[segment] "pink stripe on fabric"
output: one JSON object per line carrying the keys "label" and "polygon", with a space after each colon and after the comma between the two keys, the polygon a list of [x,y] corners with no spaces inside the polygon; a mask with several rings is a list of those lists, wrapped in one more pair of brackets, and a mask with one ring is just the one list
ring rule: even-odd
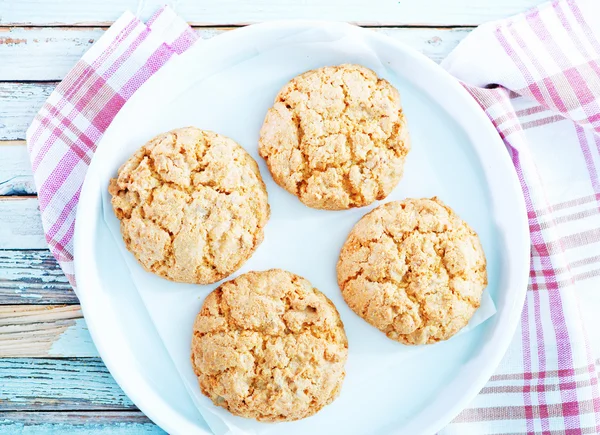
{"label": "pink stripe on fabric", "polygon": [[554,85],[552,79],[548,78],[544,78],[543,81],[557,110],[562,113],[567,113],[568,110],[559,92]]}
{"label": "pink stripe on fabric", "polygon": [[[562,370],[561,385],[564,383],[563,379],[568,382],[573,382],[573,373],[568,371],[568,368],[574,367],[568,332],[562,310],[562,303],[560,292],[557,288],[556,279],[552,272],[548,272],[543,274],[545,280],[550,302],[550,315],[553,321],[557,346],[558,368],[567,370]],[[526,206],[530,220],[530,225],[534,224],[531,230],[531,236],[534,248],[540,253],[540,260],[544,270],[553,271],[554,269],[551,263],[551,258],[546,243],[541,234],[535,227],[539,228],[539,223],[536,216],[531,195],[519,160],[518,153],[514,153],[513,161],[524,195]],[[561,387],[561,396],[563,403],[577,401],[577,395],[569,391],[564,391]]]}
{"label": "pink stripe on fabric", "polygon": [[564,121],[567,119],[561,115],[554,115],[549,117],[521,123],[521,126],[523,130],[540,127],[541,126],[555,123]]}
{"label": "pink stripe on fabric", "polygon": [[563,408],[564,414],[568,414],[568,420],[567,429],[571,424],[573,428],[582,426],[579,417],[578,398],[576,389],[563,388],[563,384],[574,383],[573,359],[569,335],[562,307],[562,299],[560,290],[556,289],[548,290],[550,314],[554,327],[557,344],[558,361],[561,397],[563,404]]}
{"label": "pink stripe on fabric", "polygon": [[564,2],[558,0],[555,4],[555,8],[556,15],[569,36],[578,50],[585,58],[590,59],[591,55],[587,50],[582,42],[574,30],[564,12],[563,7]]}
{"label": "pink stripe on fabric", "polygon": [[515,112],[517,117],[522,117],[542,112],[549,110],[545,107],[540,105],[529,108],[520,110],[519,110]]}
{"label": "pink stripe on fabric", "polygon": [[134,51],[140,47],[150,33],[150,29],[146,27],[126,49],[117,59],[106,71],[103,75],[107,80],[112,77],[116,71],[118,71],[123,65],[131,56]]}
{"label": "pink stripe on fabric", "polygon": [[98,70],[101,65],[105,64],[108,59],[116,50],[132,33],[139,25],[144,25],[139,19],[134,17],[128,23],[110,43],[100,55],[100,56],[92,61],[91,65],[95,71]]}
{"label": "pink stripe on fabric", "polygon": [[81,190],[81,186],[72,198],[65,205],[61,213],[58,217],[56,221],[46,232],[46,236],[52,240],[66,221],[71,213],[75,208],[78,202],[79,196]]}
{"label": "pink stripe on fabric", "polygon": [[147,61],[128,81],[119,92],[127,100],[142,84],[165,64],[174,53],[164,43],[149,57]]}
{"label": "pink stripe on fabric", "polygon": [[587,21],[584,17],[576,1],[572,0],[566,0],[566,4],[568,5],[570,9],[584,33],[587,38],[589,43],[593,46],[597,53],[600,53],[600,42],[596,38],[594,33],[590,27]]}
{"label": "pink stripe on fabric", "polygon": [[[596,168],[586,136],[584,129],[579,125],[575,123],[575,129],[586,165],[592,186],[595,193],[600,194],[600,181],[598,175],[600,168]],[[598,196],[597,198],[598,210],[600,210],[600,200]],[[597,135],[595,140],[599,140]]]}
{"label": "pink stripe on fabric", "polygon": [[[576,67],[572,67],[565,70],[563,73],[570,83],[575,95],[588,116],[597,115],[599,112],[594,95],[589,87],[587,82]],[[586,109],[591,104],[595,110],[590,114]]]}
{"label": "pink stripe on fabric", "polygon": [[171,48],[178,54],[180,54],[184,52],[192,46],[196,42],[197,38],[196,34],[191,30],[182,34],[171,44]]}
{"label": "pink stripe on fabric", "polygon": [[[537,56],[534,55],[529,45],[529,41],[525,41],[514,26],[509,26],[508,28],[511,34],[511,35],[518,45],[519,48],[524,52],[525,56],[531,63],[537,71],[538,75],[545,77],[547,75],[544,67],[541,63]],[[536,36],[537,36],[538,30],[533,26],[529,19],[527,21]],[[536,16],[538,12],[536,9],[529,14],[528,18],[532,16]],[[523,62],[523,68],[530,74],[532,73],[527,70]],[[531,76],[530,80],[533,80],[533,77]],[[517,52],[515,49],[515,55]],[[523,74],[524,70],[521,71]]]}
{"label": "pink stripe on fabric", "polygon": [[[58,125],[54,126],[51,132],[51,135],[47,145],[40,152],[35,158],[32,163],[32,168],[35,172],[39,165],[43,160],[51,146],[59,139],[63,139],[63,141],[73,147],[73,151],[74,151],[83,158],[86,153],[77,143],[81,137],[83,144],[88,145],[89,141],[87,137],[81,135],[80,130],[71,122],[78,114],[77,109],[72,109],[66,117],[59,113],[55,115],[54,119],[59,121]],[[67,129],[70,130],[74,135],[78,136],[77,141],[73,141],[63,132]]]}
{"label": "pink stripe on fabric", "polygon": [[[549,106],[538,84],[535,82],[531,73],[528,69],[519,55],[509,43],[502,32],[503,28],[499,27],[495,33],[496,37],[505,51],[511,58],[516,65],[528,84],[527,88],[535,99],[542,104],[547,103],[544,105]],[[514,36],[514,32],[510,33]]]}
{"label": "pink stripe on fabric", "polygon": [[[543,21],[540,16],[540,12],[536,9],[528,18],[527,22],[538,38],[540,42],[544,43],[543,46],[558,65],[562,69],[570,67],[570,64],[562,51],[556,46]],[[542,75],[546,76],[547,75],[544,71]]]}
{"label": "pink stripe on fabric", "polygon": [[[69,177],[73,168],[82,161],[81,157],[77,153],[70,151],[74,148],[71,148],[61,159],[60,161],[42,185],[38,193],[40,211],[43,212],[57,192],[59,192],[61,187]],[[90,164],[85,160],[85,165]]]}
{"label": "pink stripe on fabric", "polygon": [[166,7],[164,6],[163,6],[152,15],[146,23],[147,26],[150,27],[154,24],[160,15],[165,11]]}
{"label": "pink stripe on fabric", "polygon": [[[63,94],[62,97],[59,101],[59,105],[61,102],[63,106],[56,107],[46,102],[41,111],[35,116],[41,118],[42,121],[38,127],[33,134],[30,140],[31,144],[36,144],[44,130],[45,125],[51,121],[51,117],[59,113],[67,102]],[[76,83],[81,80],[81,78],[85,73],[85,68],[83,68],[84,62],[80,60],[73,69],[76,75]],[[59,95],[63,93],[63,89],[66,88],[67,79],[71,76],[70,74],[59,84],[55,90],[56,94]],[[41,113],[48,112],[45,116]],[[83,69],[83,72],[78,70]]]}
{"label": "pink stripe on fabric", "polygon": [[46,240],[49,246],[49,247],[53,254],[59,262],[72,262],[73,258],[71,250],[65,249],[65,246],[58,241],[50,238],[46,235]]}
{"label": "pink stripe on fabric", "polygon": [[[536,329],[536,337],[538,341],[538,348],[543,347],[543,331],[541,325],[541,319],[539,303],[539,295],[537,299],[534,293],[534,322],[532,326]],[[524,389],[526,408],[526,417],[528,434],[533,434],[533,416],[531,406],[531,399],[529,396],[529,389]],[[527,186],[525,183],[518,153],[518,151],[514,150],[512,157],[515,168],[524,191],[528,190]],[[544,352],[537,352],[537,356],[539,361],[539,372],[544,374],[546,369],[545,364],[545,357]],[[526,363],[525,356],[523,360],[526,374],[531,371],[531,362]],[[545,397],[543,396],[538,398],[538,405],[545,405]],[[529,359],[531,359],[530,344],[528,343],[527,351],[524,350],[524,355],[528,354]],[[547,422],[543,418],[541,422],[543,431],[548,428]],[[533,208],[531,205],[531,200],[526,198],[526,204],[528,211]],[[522,328],[529,328],[531,324],[529,320],[528,323],[522,325]],[[526,376],[527,384],[531,386],[531,378]],[[527,310],[529,304],[527,300],[525,310]],[[538,380],[544,379],[544,376],[540,376]],[[533,269],[533,259],[531,266]],[[534,287],[538,284],[533,283]],[[527,191],[526,197],[529,196]],[[537,384],[540,385],[540,380]]]}
{"label": "pink stripe on fabric", "polygon": [[[72,119],[77,115],[77,111],[73,109],[66,118],[58,114],[54,117],[61,122],[52,130],[50,138],[44,147],[32,162],[32,169],[36,171],[51,147],[59,139],[61,139],[71,147],[71,150],[77,154],[89,164],[89,159],[86,155],[86,151],[79,146],[79,137],[81,137],[81,133],[77,127],[72,123]],[[72,141],[64,132],[65,129],[69,129],[75,135],[79,136],[77,141]],[[83,143],[87,145],[88,141],[81,141]]]}
{"label": "pink stripe on fabric", "polygon": [[[543,327],[541,318],[540,295],[537,291],[533,293],[534,304],[535,324],[536,336],[539,349],[540,344],[545,343]],[[538,402],[540,409],[540,414],[542,431],[547,433],[550,427],[548,419],[549,415],[545,392],[544,388],[538,388]],[[538,368],[540,372],[545,374],[547,369],[546,362],[546,356],[545,352],[537,352],[538,362]],[[545,376],[540,376],[537,381],[538,387],[545,385]]]}
{"label": "pink stripe on fabric", "polygon": [[[82,75],[85,79],[79,79],[75,81],[72,87],[66,90],[56,106],[47,105],[48,115],[40,120],[40,127],[46,127],[51,123],[53,118],[59,119],[62,125],[70,128],[75,135],[80,136],[82,132],[76,127],[71,124],[68,120],[73,118],[78,114],[77,109],[81,112],[85,110],[85,106],[82,106],[79,100],[72,101],[71,99],[81,88],[94,73],[89,65],[82,70]],[[32,167],[34,172],[49,150],[60,136],[57,132],[62,129],[57,125],[50,139],[44,143],[35,157],[32,163]],[[65,108],[68,103],[72,103],[75,107],[65,118],[61,113]],[[90,141],[83,137],[83,143],[88,145],[88,150],[91,144]],[[63,93],[62,85],[57,86],[57,93]],[[84,94],[84,98],[87,103],[90,98],[86,99]]]}
{"label": "pink stripe on fabric", "polygon": [[[73,219],[68,229],[63,237],[59,242],[59,244],[65,247],[69,246],[68,247],[68,252],[72,252],[72,241],[74,233],[75,223],[75,219]],[[77,202],[79,198],[79,191],[75,196],[77,197]]]}
{"label": "pink stripe on fabric", "polygon": [[[521,317],[521,323],[522,337],[521,337],[523,357],[522,359],[523,363],[524,372],[528,373],[532,371],[531,362],[531,349],[529,324],[528,301],[526,300]],[[530,391],[531,387],[531,378],[524,378],[523,397],[524,408],[527,428],[527,433],[532,434],[534,429],[533,420],[533,411]]]}
{"label": "pink stripe on fabric", "polygon": [[114,118],[126,102],[126,98],[118,94],[114,94],[105,105],[101,110],[91,121],[91,125],[95,127],[98,131],[103,132],[106,130]]}

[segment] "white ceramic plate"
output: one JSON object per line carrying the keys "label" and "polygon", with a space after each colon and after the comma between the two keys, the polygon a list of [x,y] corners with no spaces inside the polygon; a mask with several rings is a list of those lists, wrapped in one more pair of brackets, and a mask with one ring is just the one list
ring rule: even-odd
{"label": "white ceramic plate", "polygon": [[[106,191],[108,179],[131,152],[159,132],[187,125],[213,130],[237,140],[257,160],[268,189],[272,213],[265,240],[254,257],[273,258],[272,267],[285,267],[302,275],[334,299],[345,323],[355,321],[332,292],[339,291],[328,282],[334,271],[316,273],[320,263],[306,255],[315,244],[332,240],[338,250],[350,227],[370,208],[340,212],[314,211],[300,205],[299,201],[274,184],[257,151],[258,132],[266,111],[280,87],[294,75],[325,64],[360,63],[372,68],[399,88],[414,146],[407,160],[405,177],[386,200],[437,195],[453,208],[479,233],[488,260],[489,290],[498,313],[474,330],[429,348],[389,370],[388,381],[369,386],[362,395],[337,399],[346,408],[355,433],[432,433],[440,429],[463,409],[490,377],[512,339],[524,301],[529,265],[529,237],[525,209],[520,187],[506,149],[485,114],[458,83],[430,60],[392,39],[370,31],[339,23],[273,22],[242,28],[200,43],[162,68],[126,103],[104,135],[88,172],[79,203],[75,233],[75,268],[80,301],[92,338],[112,375],[137,406],[165,430],[173,434],[205,434],[210,432],[187,392],[132,281],[130,271],[104,219],[102,193]],[[278,252],[269,240],[286,235],[293,256]],[[238,66],[247,62],[260,65],[261,76],[249,76]],[[310,50],[290,51],[290,41],[301,42],[311,41]],[[361,400],[377,401],[377,409],[361,407]],[[316,34],[326,39],[328,44],[313,43]],[[303,234],[301,226],[309,223],[311,235]],[[348,48],[346,36],[356,43],[353,50]],[[326,262],[335,265],[336,257],[330,254]],[[254,256],[241,271],[252,268]]]}

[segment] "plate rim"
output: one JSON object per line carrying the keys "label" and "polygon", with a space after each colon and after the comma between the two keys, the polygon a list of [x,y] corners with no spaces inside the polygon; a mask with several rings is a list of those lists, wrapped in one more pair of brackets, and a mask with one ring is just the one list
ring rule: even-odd
{"label": "plate rim", "polygon": [[[523,289],[519,292],[515,289],[515,298],[502,324],[504,330],[494,348],[487,357],[489,361],[463,392],[460,399],[443,414],[433,419],[426,428],[426,432],[437,432],[449,423],[478,393],[494,372],[507,350],[517,328],[525,299],[529,272],[530,238],[525,203],[520,185],[509,155],[506,151],[499,162],[501,166],[510,168],[508,179],[503,180],[516,203],[515,216],[520,215],[518,228],[513,229],[520,239],[519,247],[514,249],[521,254],[522,259],[509,262],[512,267],[518,269],[512,273],[510,284],[500,288],[516,286]],[[469,107],[476,121],[487,130],[495,146],[507,150],[492,123],[483,110],[457,80],[432,60],[405,44],[386,35],[346,23],[338,22],[307,20],[279,20],[255,24],[220,34],[200,44],[207,45],[215,41],[223,42],[240,37],[253,32],[267,32],[288,27],[302,28],[327,27],[353,31],[376,39],[401,51],[417,63],[428,69],[433,74],[443,78],[444,84],[451,88],[464,106]],[[144,380],[135,384],[120,373],[116,362],[105,356],[109,354],[99,332],[101,325],[97,325],[94,317],[90,315],[89,302],[86,292],[79,291],[80,304],[91,336],[104,363],[115,380],[127,395],[148,417],[162,428],[172,433],[206,433],[170,406],[154,391],[148,385],[142,386]],[[79,258],[86,258],[84,252],[93,248],[86,245],[84,234],[89,231],[90,222],[83,217],[90,208],[92,195],[87,193],[91,185],[86,175],[81,191],[79,205],[77,209],[74,236],[74,265],[76,280],[82,289],[81,283],[89,284],[89,280],[79,278],[87,268]],[[143,87],[165,74],[163,68],[147,80]],[[140,93],[139,88],[114,118],[118,117],[125,107]],[[114,124],[114,119],[97,145],[101,146],[106,134]],[[164,405],[156,406],[148,403],[151,399]],[[396,429],[391,433],[398,433],[406,429],[404,426]],[[93,157],[88,172],[95,167]],[[480,150],[473,144],[479,156]]]}

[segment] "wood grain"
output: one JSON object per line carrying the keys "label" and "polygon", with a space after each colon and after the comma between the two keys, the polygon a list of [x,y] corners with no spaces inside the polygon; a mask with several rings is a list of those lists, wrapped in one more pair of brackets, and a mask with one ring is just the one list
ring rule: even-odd
{"label": "wood grain", "polygon": [[9,411],[58,411],[65,410],[74,411],[135,410],[136,408],[115,382],[101,360],[97,358],[69,359],[21,358],[2,358],[0,362],[0,376],[2,383],[0,390],[0,410],[4,412]]}
{"label": "wood grain", "polygon": [[13,140],[25,138],[25,133],[34,116],[56,86],[56,83],[38,83],[0,82],[0,140]]}
{"label": "wood grain", "polygon": [[0,305],[15,304],[78,304],[78,299],[55,259],[48,250],[0,250]]}
{"label": "wood grain", "polygon": [[[0,58],[12,59],[10,62],[0,62],[0,81],[60,81],[92,44],[97,41],[104,32],[105,28],[10,28],[0,33]],[[438,63],[470,32],[471,28],[374,28],[374,30],[401,41],[429,57]],[[232,28],[196,28],[195,30],[202,39],[209,39]]]}
{"label": "wood grain", "polygon": [[0,195],[28,195],[36,193],[30,162],[24,142],[7,142],[3,144],[0,142]]}
{"label": "wood grain", "polygon": [[25,357],[97,357],[98,354],[92,341],[80,309],[79,305],[50,306],[46,305],[6,305],[0,307],[0,358]]}
{"label": "wood grain", "polygon": [[497,1],[461,0],[373,0],[369,2],[362,0],[249,0],[245,1],[233,0],[87,0],[12,0],[0,18],[0,25],[10,26],[21,25],[109,25],[128,9],[145,20],[164,4],[170,5],[182,17],[193,24],[206,25],[236,25],[278,19],[311,19],[348,21],[371,25],[441,25],[445,26],[468,25],[477,25],[490,20],[506,17],[524,11],[541,2],[540,0],[509,0]]}
{"label": "wood grain", "polygon": [[0,197],[0,249],[46,249],[47,245],[44,235],[39,211],[37,198],[27,197]]}
{"label": "wood grain", "polygon": [[113,433],[121,435],[162,435],[166,433],[151,422],[144,414],[138,411],[70,412],[17,412],[1,412],[0,417],[0,435],[31,434],[58,435],[72,434],[89,435],[105,435]]}

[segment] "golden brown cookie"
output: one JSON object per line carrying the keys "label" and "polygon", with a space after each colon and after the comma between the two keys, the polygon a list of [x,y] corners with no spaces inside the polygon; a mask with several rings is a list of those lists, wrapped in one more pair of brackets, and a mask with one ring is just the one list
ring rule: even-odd
{"label": "golden brown cookie", "polygon": [[192,365],[203,393],[218,405],[239,416],[270,422],[298,420],[314,414],[334,400],[339,394],[345,374],[344,366],[348,355],[348,345],[342,322],[333,303],[305,279],[286,271],[274,269],[260,272],[249,272],[223,284],[207,296],[194,324],[192,346]]}
{"label": "golden brown cookie", "polygon": [[482,293],[487,284],[486,259],[477,234],[447,206],[437,198],[427,199],[409,199],[387,203],[378,207],[363,217],[352,230],[342,249],[337,266],[338,283],[345,299],[351,309],[369,323],[382,331],[390,338],[405,344],[426,344],[448,339],[466,325],[480,304]]}
{"label": "golden brown cookie", "polygon": [[378,78],[373,71],[358,65],[346,64],[312,70],[294,78],[282,88],[268,112],[260,132],[259,153],[266,161],[275,182],[297,197],[310,208],[337,210],[364,206],[386,197],[398,183],[402,176],[405,158],[410,148],[409,137],[397,90],[389,82]]}
{"label": "golden brown cookie", "polygon": [[251,255],[263,239],[263,230],[270,213],[266,189],[255,161],[242,147],[229,138],[193,127],[187,127],[158,135],[142,147],[119,169],[118,178],[111,180],[109,189],[115,214],[121,221],[121,231],[127,248],[145,269],[172,281],[204,284],[216,282],[237,270]]}

